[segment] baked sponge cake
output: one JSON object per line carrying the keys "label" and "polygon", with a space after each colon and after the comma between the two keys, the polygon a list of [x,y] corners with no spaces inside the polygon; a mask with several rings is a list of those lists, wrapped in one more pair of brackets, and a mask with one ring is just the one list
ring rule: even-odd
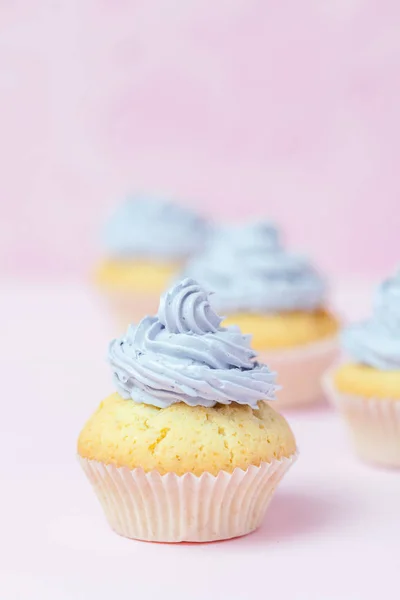
{"label": "baked sponge cake", "polygon": [[375,464],[393,467],[400,467],[400,271],[396,275],[383,282],[376,291],[372,317],[366,321],[352,325],[343,331],[342,344],[346,357],[343,363],[325,376],[325,387],[332,401],[344,418],[349,428],[356,452],[362,459]]}
{"label": "baked sponge cake", "polygon": [[296,456],[296,443],[289,425],[266,401],[274,401],[277,387],[275,374],[257,360],[248,335],[243,335],[237,327],[222,327],[220,318],[211,307],[208,295],[195,280],[187,279],[175,285],[162,297],[157,315],[143,318],[138,325],[129,327],[126,335],[111,342],[109,360],[113,373],[116,392],[104,400],[82,430],[77,444],[80,461],[102,504],[109,522],[115,531],[127,537],[156,541],[208,541],[245,535],[259,526],[274,490]]}
{"label": "baked sponge cake", "polygon": [[242,331],[252,334],[254,347],[259,354],[261,360],[277,371],[283,388],[278,399],[278,406],[299,406],[311,403],[322,397],[321,376],[336,358],[337,350],[338,319],[328,307],[327,288],[324,280],[307,258],[287,251],[281,242],[279,230],[272,223],[261,221],[223,228],[214,234],[205,250],[188,262],[183,272],[186,276],[193,277],[207,287],[215,291],[215,306],[226,318],[224,325],[237,324]]}
{"label": "baked sponge cake", "polygon": [[103,401],[96,412],[89,420],[79,438],[78,452],[82,457],[107,463],[111,461],[118,467],[126,466],[131,469],[142,467],[146,472],[156,470],[162,475],[171,472],[180,475],[192,473],[198,476],[205,472],[217,475],[221,470],[231,473],[237,468],[245,470],[251,465],[259,466],[263,462],[268,462],[290,456],[295,452],[294,438],[284,418],[264,402],[254,409],[247,405],[222,404],[217,407],[189,406],[184,403],[173,404],[163,409],[150,405],[124,400],[118,393],[114,393]]}

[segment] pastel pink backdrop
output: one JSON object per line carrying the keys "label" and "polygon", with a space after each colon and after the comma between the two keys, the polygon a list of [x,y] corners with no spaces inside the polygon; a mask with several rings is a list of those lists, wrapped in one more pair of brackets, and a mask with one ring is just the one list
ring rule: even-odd
{"label": "pastel pink backdrop", "polygon": [[265,0],[179,0],[169,1],[125,0],[4,0],[0,6],[0,149],[1,171],[0,271],[4,274],[84,275],[98,255],[98,228],[115,201],[128,189],[168,191],[223,220],[259,213],[279,220],[285,227],[289,242],[315,255],[322,266],[334,273],[380,273],[400,262],[400,5],[398,0],[298,0],[276,2]]}

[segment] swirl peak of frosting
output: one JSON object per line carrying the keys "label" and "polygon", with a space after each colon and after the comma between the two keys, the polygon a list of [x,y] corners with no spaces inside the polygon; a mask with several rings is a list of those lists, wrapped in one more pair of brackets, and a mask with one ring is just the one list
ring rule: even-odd
{"label": "swirl peak of frosting", "polygon": [[345,330],[342,335],[343,347],[354,360],[358,363],[364,364],[383,371],[400,370],[400,269],[395,276],[386,280],[377,288],[374,299],[372,316],[369,320],[352,325]]}
{"label": "swirl peak of frosting", "polygon": [[270,313],[300,310],[311,311],[319,308],[324,304],[326,289],[325,283],[319,274],[306,258],[286,251],[280,240],[279,230],[269,220],[225,228],[215,234],[202,254],[197,256],[188,263],[183,274],[192,277],[216,292],[215,304],[218,309],[226,313],[239,312],[265,312]]}
{"label": "swirl peak of frosting", "polygon": [[198,283],[192,279],[185,279],[169,290],[161,297],[160,305],[158,313],[158,319],[168,332],[176,334],[181,333],[193,333],[199,335],[203,335],[207,333],[215,333],[221,324],[222,318],[217,315],[211,307],[208,299],[209,293],[202,289]]}
{"label": "swirl peak of frosting", "polygon": [[167,199],[158,198],[149,196],[134,195],[127,198],[117,209],[108,222],[104,232],[104,241],[107,251],[113,256],[125,258],[138,257],[165,260],[186,258],[201,249],[208,234],[208,227],[205,220],[188,209]]}
{"label": "swirl peak of frosting", "polygon": [[184,402],[189,405],[211,407],[217,404],[229,404],[233,402],[257,408],[259,400],[274,400],[276,391],[275,374],[255,360],[256,355],[250,344],[251,336],[242,334],[238,327],[221,328],[221,318],[214,312],[208,300],[209,294],[193,279],[185,279],[162,296],[157,316],[144,318],[137,326],[130,325],[125,336],[112,341],[109,348],[109,358],[118,392],[125,398],[163,408],[177,402]]}

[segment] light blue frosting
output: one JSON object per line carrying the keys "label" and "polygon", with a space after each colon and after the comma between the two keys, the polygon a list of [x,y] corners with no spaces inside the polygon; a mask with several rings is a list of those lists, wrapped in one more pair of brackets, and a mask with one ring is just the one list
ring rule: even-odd
{"label": "light blue frosting", "polygon": [[367,365],[385,371],[400,370],[400,270],[394,277],[383,282],[378,288],[375,295],[372,319],[351,326],[342,333],[342,342],[344,348],[355,362]]}
{"label": "light blue frosting", "polygon": [[123,398],[163,408],[180,401],[192,406],[212,407],[217,404],[229,404],[233,402],[257,408],[257,403],[262,400],[273,400],[277,389],[275,373],[271,372],[268,367],[255,361],[256,354],[250,346],[251,336],[242,334],[239,328],[234,326],[226,328],[220,327],[221,319],[214,311],[209,302],[209,294],[194,280],[186,279],[171,288],[161,299],[157,316],[144,318],[137,326],[130,325],[125,336],[111,342],[109,349],[109,361],[111,365],[117,390]]}
{"label": "light blue frosting", "polygon": [[215,307],[226,314],[234,312],[271,313],[299,310],[312,311],[324,305],[326,287],[324,281],[307,259],[299,255],[288,253],[281,244],[277,228],[269,222],[258,222],[239,227],[229,227],[215,234],[202,254],[189,261],[184,270],[184,275],[194,278],[207,287],[215,291]]}
{"label": "light blue frosting", "polygon": [[121,258],[148,258],[160,260],[175,260],[185,259],[203,246],[208,230],[205,220],[189,210],[168,200],[144,196],[132,196],[127,199],[116,211],[109,221],[104,232],[104,240],[105,248],[111,256]]}

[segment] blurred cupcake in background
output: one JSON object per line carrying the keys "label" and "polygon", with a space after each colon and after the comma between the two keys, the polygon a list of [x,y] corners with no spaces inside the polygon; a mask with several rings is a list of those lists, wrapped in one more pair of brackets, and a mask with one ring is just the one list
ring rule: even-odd
{"label": "blurred cupcake in background", "polygon": [[215,235],[204,252],[189,262],[184,272],[187,276],[193,277],[215,292],[215,304],[218,310],[227,317],[223,325],[237,324],[243,332],[253,334],[252,344],[262,360],[278,372],[282,389],[278,395],[278,406],[292,406],[310,403],[319,399],[322,395],[321,376],[336,357],[338,321],[327,307],[326,286],[320,275],[307,259],[299,255],[287,252],[282,246],[277,228],[269,222],[259,222],[225,228]]}
{"label": "blurred cupcake in background", "polygon": [[388,466],[400,467],[400,270],[396,276],[383,282],[376,291],[372,318],[368,320],[348,327],[342,334],[342,346],[350,359],[326,375],[325,384],[327,392],[349,426],[356,452],[364,460]]}
{"label": "blurred cupcake in background", "polygon": [[96,272],[96,282],[106,297],[119,322],[124,324],[139,319],[145,314],[152,314],[157,308],[160,294],[174,275],[182,268],[189,257],[202,248],[208,232],[208,226],[205,220],[190,210],[167,199],[144,196],[132,196],[119,206],[107,224],[104,233],[104,244],[106,255]]}

